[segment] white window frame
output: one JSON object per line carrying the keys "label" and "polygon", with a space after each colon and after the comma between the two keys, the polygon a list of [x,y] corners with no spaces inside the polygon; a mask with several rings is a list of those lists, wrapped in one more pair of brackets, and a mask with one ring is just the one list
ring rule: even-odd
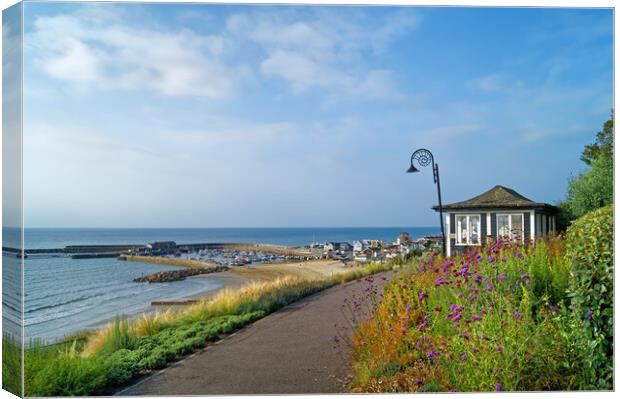
{"label": "white window frame", "polygon": [[[460,246],[482,246],[481,225],[481,214],[455,214],[455,228],[456,230],[455,245]],[[469,231],[470,221],[470,217],[477,217],[478,219],[477,227],[478,235],[478,243],[471,243],[471,235]],[[467,228],[467,235],[466,240],[467,241],[463,242],[461,235],[462,228],[460,228],[461,224],[459,220],[460,217],[465,217]]]}
{"label": "white window frame", "polygon": [[[524,220],[524,213],[502,213],[500,214],[496,214],[496,238],[500,238],[500,230],[499,221],[500,217],[504,216],[508,216],[508,227],[511,234],[513,234],[512,221],[512,216],[521,216],[521,226],[522,226],[520,235],[521,239],[521,242],[524,242],[525,229]],[[510,239],[514,239],[511,236]]]}

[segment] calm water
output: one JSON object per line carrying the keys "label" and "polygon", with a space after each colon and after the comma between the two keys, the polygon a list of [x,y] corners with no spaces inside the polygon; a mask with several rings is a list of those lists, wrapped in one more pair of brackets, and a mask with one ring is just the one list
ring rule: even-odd
{"label": "calm water", "polygon": [[[95,327],[119,314],[130,316],[151,310],[150,302],[154,300],[178,300],[219,288],[218,283],[208,276],[200,276],[177,282],[158,284],[139,284],[132,281],[135,277],[163,270],[171,270],[175,267],[162,265],[121,262],[111,258],[75,260],[64,256],[46,256],[31,256],[25,260],[24,281],[25,293],[25,331],[26,341],[37,339],[50,342],[75,332]],[[338,241],[350,241],[368,238],[393,241],[401,231],[406,231],[415,238],[439,232],[438,228],[248,228],[244,229],[222,228],[204,229],[25,229],[25,248],[61,248],[67,245],[94,244],[143,244],[154,241],[173,240],[180,244],[218,242],[232,242],[265,243],[298,246],[308,245],[312,242]],[[10,295],[3,295],[3,310],[7,316],[3,321],[4,330],[15,334],[18,330],[19,300],[19,284],[10,284],[19,281],[19,264],[14,256],[3,256],[4,271],[3,288]]]}

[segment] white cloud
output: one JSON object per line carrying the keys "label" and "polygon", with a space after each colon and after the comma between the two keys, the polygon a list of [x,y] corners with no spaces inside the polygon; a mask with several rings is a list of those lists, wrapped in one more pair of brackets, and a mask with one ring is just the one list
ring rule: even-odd
{"label": "white cloud", "polygon": [[367,57],[371,54],[377,54],[384,51],[397,38],[416,26],[418,21],[417,15],[410,12],[400,12],[375,20],[355,18],[348,15],[333,13],[318,13],[299,16],[288,14],[255,14],[248,16],[239,14],[231,16],[226,23],[231,32],[248,36],[265,49],[267,56],[261,63],[260,69],[263,74],[285,80],[295,92],[320,88],[343,97],[351,97],[364,100],[391,100],[403,98],[396,88],[393,71],[386,69],[378,69],[367,67]]}
{"label": "white cloud", "polygon": [[103,14],[99,17],[90,13],[78,13],[66,15],[39,17],[35,20],[33,32],[26,36],[27,59],[32,58],[35,65],[53,78],[70,83],[81,90],[94,88],[105,89],[149,90],[159,94],[177,96],[199,96],[215,98],[228,97],[235,92],[238,79],[246,73],[244,69],[228,67],[219,60],[226,47],[225,38],[218,36],[199,35],[187,29],[170,32],[136,27],[118,22],[120,17],[115,14]]}

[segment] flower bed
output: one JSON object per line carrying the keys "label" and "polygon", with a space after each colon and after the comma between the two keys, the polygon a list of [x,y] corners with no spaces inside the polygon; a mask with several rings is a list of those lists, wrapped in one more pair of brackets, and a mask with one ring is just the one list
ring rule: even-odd
{"label": "flower bed", "polygon": [[355,379],[353,390],[357,392],[449,391],[558,390],[583,388],[583,369],[574,343],[576,331],[582,331],[580,319],[574,317],[565,294],[569,279],[569,263],[564,259],[563,240],[557,239],[526,248],[521,245],[500,240],[478,251],[452,259],[444,259],[436,253],[395,280],[388,286],[372,317],[360,325],[354,337],[353,346]]}

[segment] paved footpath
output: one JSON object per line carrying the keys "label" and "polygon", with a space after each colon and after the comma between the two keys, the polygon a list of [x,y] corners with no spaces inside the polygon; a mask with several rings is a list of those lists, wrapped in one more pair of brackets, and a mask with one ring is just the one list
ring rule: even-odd
{"label": "paved footpath", "polygon": [[[359,296],[369,283],[353,281],[344,285],[336,286],[303,299],[264,318],[194,355],[171,365],[166,369],[152,375],[117,393],[121,395],[188,395],[334,393],[345,391],[350,373],[350,353],[344,344],[335,349],[331,339],[336,333],[334,325],[347,326],[346,313],[341,308],[346,298],[351,298],[352,293]],[[392,272],[375,276],[375,283],[380,286],[384,283],[380,276],[390,277]]]}

